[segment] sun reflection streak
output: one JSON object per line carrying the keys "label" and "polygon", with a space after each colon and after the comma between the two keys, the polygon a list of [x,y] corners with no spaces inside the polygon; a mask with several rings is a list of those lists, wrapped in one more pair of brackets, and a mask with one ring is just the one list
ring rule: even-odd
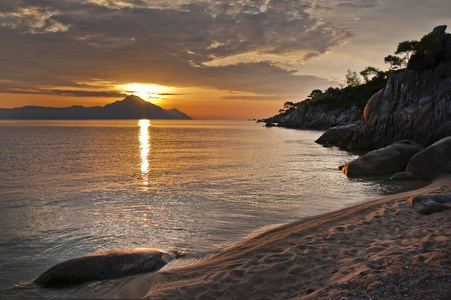
{"label": "sun reflection streak", "polygon": [[149,185],[149,156],[151,148],[149,130],[150,124],[149,120],[144,120],[144,119],[139,121],[140,131],[139,135],[140,147],[140,151],[141,163],[140,161],[141,176],[143,180],[143,184],[146,186]]}

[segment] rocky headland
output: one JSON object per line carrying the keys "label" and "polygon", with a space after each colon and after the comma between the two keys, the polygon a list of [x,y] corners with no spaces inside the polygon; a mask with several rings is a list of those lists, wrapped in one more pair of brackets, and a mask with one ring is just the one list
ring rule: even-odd
{"label": "rocky headland", "polygon": [[451,173],[451,34],[445,33],[447,26],[438,26],[430,33],[424,36],[418,44],[405,69],[390,75],[384,87],[371,96],[361,111],[358,106],[338,107],[336,103],[343,100],[331,98],[326,103],[316,104],[314,98],[299,103],[296,108],[266,119],[267,124],[275,124],[282,127],[306,129],[328,129],[316,142],[328,147],[336,146],[346,150],[361,150],[370,152],[340,168],[349,176],[390,176],[394,180],[431,179],[440,174]]}
{"label": "rocky headland", "polygon": [[451,134],[451,35],[445,32],[447,26],[438,26],[427,37],[432,41],[433,47],[423,51],[419,51],[412,56],[405,71],[401,73],[392,75],[384,88],[371,97],[364,109],[362,118],[358,121],[341,128],[332,128],[317,140],[319,144],[329,143],[344,149],[355,150],[372,150],[381,148],[402,140],[411,140],[425,147]]}
{"label": "rocky headland", "polygon": [[356,105],[341,107],[337,107],[333,100],[326,103],[317,104],[311,101],[303,101],[293,111],[281,113],[263,121],[283,127],[305,129],[329,129],[316,141],[321,144],[328,144],[351,150],[363,150],[367,151],[382,148],[402,140],[411,140],[425,147],[451,134],[451,35],[445,32],[447,26],[438,26],[429,34],[422,38],[428,42],[428,48],[417,50],[410,59],[405,70],[391,75],[385,86],[370,97],[362,110]]}
{"label": "rocky headland", "polygon": [[362,116],[363,112],[358,106],[354,105],[348,108],[334,108],[329,104],[322,104],[316,105],[309,103],[301,103],[294,111],[288,114],[280,114],[264,120],[268,124],[276,124],[281,127],[304,129],[327,129],[334,126],[338,126],[355,122],[359,122]]}

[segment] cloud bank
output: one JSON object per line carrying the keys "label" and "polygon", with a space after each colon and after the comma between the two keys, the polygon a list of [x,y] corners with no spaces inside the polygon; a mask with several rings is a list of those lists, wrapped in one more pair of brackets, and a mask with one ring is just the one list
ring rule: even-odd
{"label": "cloud bank", "polygon": [[[134,82],[151,83],[169,86],[198,87],[264,94],[299,94],[306,85],[328,86],[332,82],[310,75],[298,75],[287,66],[291,62],[304,62],[346,42],[353,36],[343,23],[326,21],[319,16],[323,8],[316,1],[298,0],[187,1],[101,0],[3,0],[0,5],[0,91],[4,93],[71,93],[90,88],[106,88],[106,86],[95,86],[95,82],[104,81],[119,84]],[[115,93],[106,90],[97,92],[102,94]],[[95,95],[97,93],[77,92],[86,95]]]}

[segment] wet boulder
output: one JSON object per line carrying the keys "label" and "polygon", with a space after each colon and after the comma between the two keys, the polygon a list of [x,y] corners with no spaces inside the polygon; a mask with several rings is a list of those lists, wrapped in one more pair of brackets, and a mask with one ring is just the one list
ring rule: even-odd
{"label": "wet boulder", "polygon": [[359,129],[360,121],[340,126],[332,127],[323,133],[315,142],[319,144],[326,145],[328,144],[336,146],[345,146],[351,141],[346,137],[352,137]]}
{"label": "wet boulder", "polygon": [[409,162],[405,170],[407,172],[418,174],[421,178],[426,179],[431,179],[435,177],[440,174],[451,174],[451,135],[440,140],[423,150],[414,155]]}
{"label": "wet boulder", "polygon": [[414,142],[408,140],[404,140],[386,147],[376,150],[371,151],[344,166],[342,170],[347,176],[352,177],[382,175],[387,175],[396,173],[404,170],[411,157],[423,149],[422,146]]}
{"label": "wet boulder", "polygon": [[112,279],[144,273],[156,271],[178,256],[178,252],[166,252],[153,249],[131,250],[120,250],[114,249],[109,251],[101,252],[85,256],[73,258],[55,265],[38,277],[34,282],[43,287],[50,287],[65,286],[83,283],[88,281]]}
{"label": "wet boulder", "polygon": [[415,173],[409,172],[396,172],[390,179],[390,180],[395,181],[415,180],[420,180],[422,179],[421,176]]}

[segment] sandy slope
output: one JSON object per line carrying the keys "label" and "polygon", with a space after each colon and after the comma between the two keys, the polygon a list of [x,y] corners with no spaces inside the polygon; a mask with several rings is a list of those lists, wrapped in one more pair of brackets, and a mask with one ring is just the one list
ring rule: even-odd
{"label": "sandy slope", "polygon": [[407,199],[413,195],[424,194],[451,193],[451,175],[439,179],[422,189],[396,195],[276,228],[233,246],[220,253],[192,266],[118,280],[113,283],[101,294],[104,298],[192,299],[401,299],[449,299],[451,292],[451,210],[427,216],[419,214],[407,204]]}

